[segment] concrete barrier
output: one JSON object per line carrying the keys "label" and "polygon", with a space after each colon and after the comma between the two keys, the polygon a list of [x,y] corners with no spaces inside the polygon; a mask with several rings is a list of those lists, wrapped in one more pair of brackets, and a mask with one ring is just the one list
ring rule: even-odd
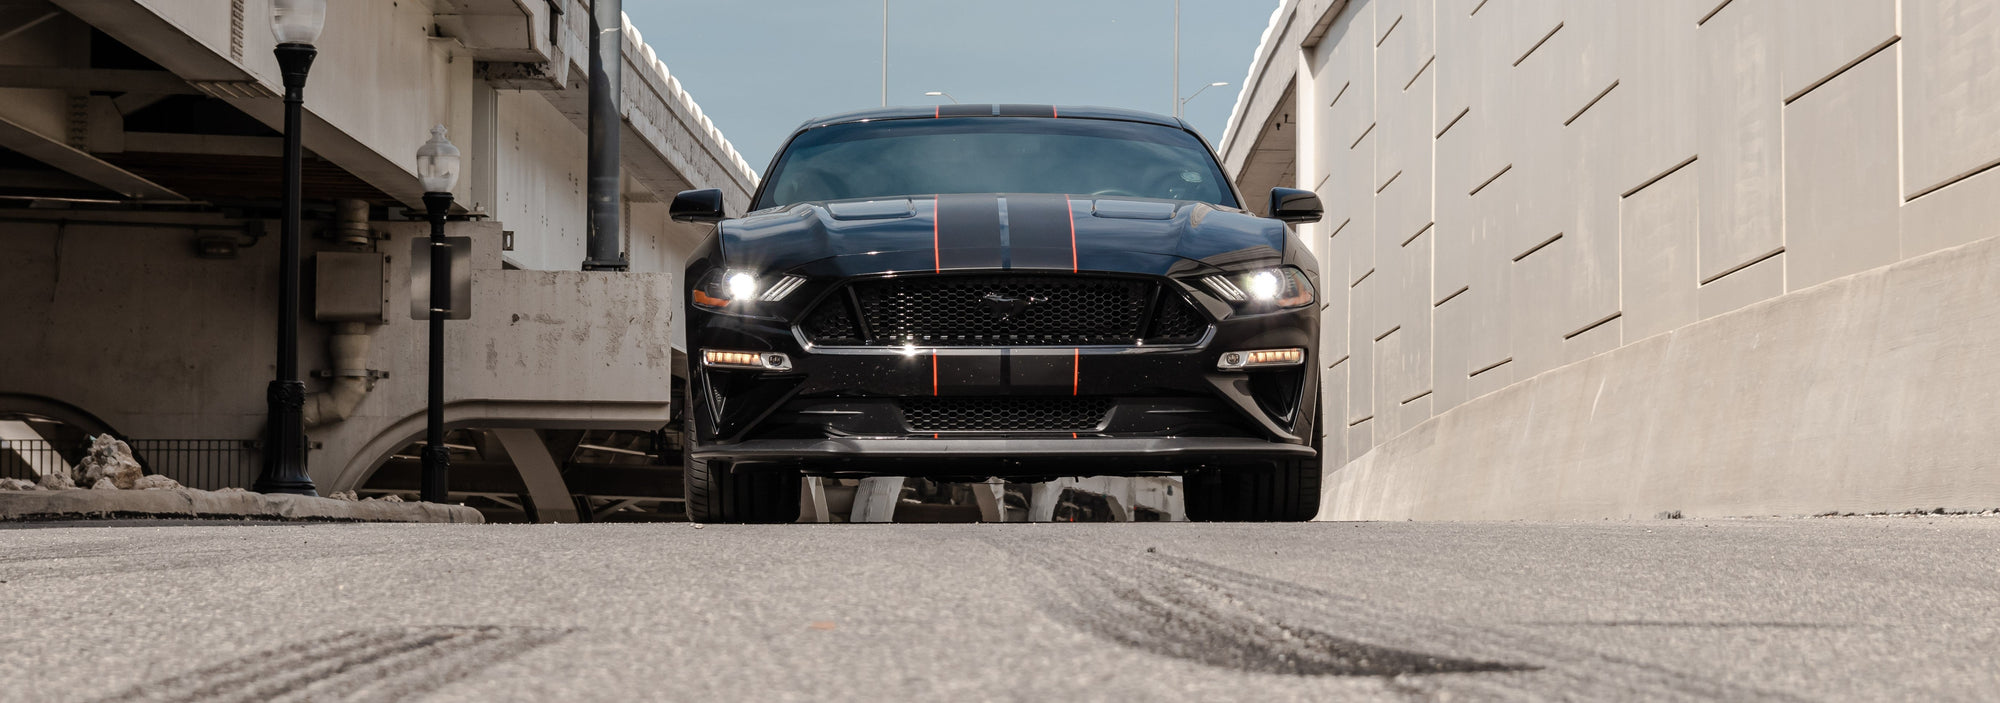
{"label": "concrete barrier", "polygon": [[1691,517],[1871,512],[1917,508],[1982,509],[2000,506],[2000,292],[2000,239],[1987,239],[1828,282],[1648,338],[1497,390],[1417,425],[1344,466],[1328,470],[1320,520],[1632,519],[1674,510]]}
{"label": "concrete barrier", "polygon": [[243,518],[277,520],[439,523],[482,524],[483,518],[476,509],[454,505],[376,501],[350,501],[289,495],[189,490],[63,490],[55,491],[0,491],[0,522],[38,520],[76,520],[118,517],[161,518]]}

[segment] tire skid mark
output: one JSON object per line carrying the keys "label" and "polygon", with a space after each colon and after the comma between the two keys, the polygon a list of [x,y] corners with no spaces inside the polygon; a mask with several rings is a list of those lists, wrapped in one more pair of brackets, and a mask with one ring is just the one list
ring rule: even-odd
{"label": "tire skid mark", "polygon": [[1242,601],[1227,591],[1202,587],[1152,568],[1135,570],[1135,580],[1078,560],[1039,554],[1019,555],[1066,580],[1048,608],[1051,615],[1101,638],[1136,649],[1208,665],[1258,673],[1309,676],[1369,676],[1390,677],[1426,674],[1520,671],[1520,665],[1447,657],[1368,643],[1334,635]]}
{"label": "tire skid mark", "polygon": [[[1428,699],[1454,690],[1480,699],[1673,700],[1744,700],[1803,701],[1798,697],[1710,679],[1555,642],[1528,632],[1455,622],[1286,581],[1262,577],[1193,558],[1150,552],[1138,555],[1113,555],[1101,545],[1076,538],[1057,538],[1030,548],[998,542],[995,546],[1053,575],[1040,585],[1047,595],[1045,613],[1101,638],[1132,648],[1216,666],[1269,673],[1385,677],[1393,694]],[[1422,653],[1446,645],[1452,656]]]}
{"label": "tire skid mark", "polygon": [[[327,684],[330,689],[347,691],[343,698],[350,701],[403,701],[435,690],[451,682],[468,678],[479,671],[558,640],[569,632],[544,630],[513,633],[509,636],[490,636],[471,642],[444,658],[411,656],[377,667],[377,671],[361,674],[342,684]],[[280,700],[322,700],[321,684],[316,683],[313,688]]]}
{"label": "tire skid mark", "polygon": [[343,638],[339,646],[293,653],[289,656],[259,662],[255,656],[239,662],[228,675],[217,679],[197,675],[186,682],[195,686],[184,694],[168,699],[176,701],[243,700],[264,700],[360,663],[364,664],[381,652],[392,652],[427,646],[438,640],[438,636],[416,636],[405,633],[385,633],[374,637]]}
{"label": "tire skid mark", "polygon": [[[1156,554],[1157,559],[1171,568],[1217,587],[1261,592],[1289,607],[1312,611],[1352,629],[1357,636],[1390,642],[1442,636],[1481,656],[1527,657],[1546,662],[1544,676],[1560,679],[1580,694],[1672,699],[1806,701],[1801,697],[1708,679],[1661,666],[1561,644],[1528,631],[1458,623],[1361,600],[1294,583],[1266,578],[1193,558]],[[1617,676],[1602,675],[1616,670]]]}
{"label": "tire skid mark", "polygon": [[231,661],[143,684],[102,700],[108,702],[178,703],[195,701],[398,700],[412,698],[468,676],[487,667],[551,643],[568,634],[569,630],[483,626],[479,627],[416,627],[346,632],[257,652]]}

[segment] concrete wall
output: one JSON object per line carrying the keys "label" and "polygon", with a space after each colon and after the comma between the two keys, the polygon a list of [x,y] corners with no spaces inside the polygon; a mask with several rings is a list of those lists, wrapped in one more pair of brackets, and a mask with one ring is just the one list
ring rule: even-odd
{"label": "concrete wall", "polygon": [[1329,475],[1322,515],[1325,519],[1648,519],[1670,510],[1691,517],[1782,515],[1922,509],[1982,510],[2000,506],[1993,428],[2000,425],[2000,371],[1990,361],[2000,345],[2000,313],[1991,305],[2000,291],[2000,239],[1987,239],[1773,298],[1553,370],[1457,406],[1382,444]]}
{"label": "concrete wall", "polygon": [[[191,229],[9,223],[0,247],[7,274],[0,277],[1,390],[52,397],[85,408],[125,434],[141,438],[260,438],[265,420],[264,389],[275,369],[276,244],[268,238],[233,260],[197,259]],[[459,424],[657,428],[669,418],[674,275],[651,273],[615,275],[562,271],[501,270],[499,225],[463,223],[451,228],[475,239],[473,318],[447,324],[447,403],[475,408]],[[378,222],[373,225],[389,237],[378,246],[389,255],[389,323],[372,327],[368,368],[389,371],[348,420],[307,431],[322,446],[311,455],[311,470],[322,491],[353,489],[379,461],[421,429],[427,365],[426,324],[408,319],[408,242],[428,232],[424,224]],[[328,368],[325,325],[311,323],[312,287],[308,280],[300,366],[307,371]],[[308,379],[308,389],[318,390],[324,382]]]}
{"label": "concrete wall", "polygon": [[[653,430],[669,419],[673,348],[680,343],[678,272],[710,228],[670,222],[664,201],[683,187],[718,187],[739,211],[757,178],[629,25],[626,46],[623,249],[633,262],[630,273],[581,273],[586,230],[583,50],[588,40],[585,6],[577,0],[343,0],[332,4],[307,95],[306,148],[407,205],[417,204],[413,156],[433,123],[445,123],[467,159],[456,196],[485,220],[451,227],[475,238],[474,318],[448,324],[447,419],[461,426]],[[263,435],[265,386],[273,374],[278,244],[269,236],[228,261],[194,257],[195,237],[239,231],[242,223],[212,209],[204,214],[133,211],[18,212],[12,216],[73,221],[6,223],[0,230],[0,391],[45,396],[79,406],[133,437],[251,439]],[[269,0],[54,0],[68,15],[4,46],[0,58],[24,65],[84,66],[73,41],[95,27],[265,124],[278,124],[280,83],[266,22]],[[322,491],[352,489],[384,458],[421,432],[426,364],[424,327],[406,317],[408,245],[426,226],[401,221],[374,223],[387,262],[389,322],[370,326],[369,368],[387,372],[349,419],[313,429],[312,472]],[[58,141],[72,118],[64,90],[0,89],[13,99],[0,114]],[[301,365],[308,371],[328,368],[326,341],[331,326],[312,320],[313,282],[308,268]],[[307,254],[329,242],[314,235],[326,222],[307,222]],[[548,40],[551,9],[566,17],[554,41]],[[308,390],[320,391],[327,382],[308,377]],[[309,186],[307,200],[324,202]]]}
{"label": "concrete wall", "polygon": [[[1925,314],[1915,322],[1862,319],[1888,307],[1917,313],[1993,273],[1976,265],[1915,264],[1913,258],[2000,234],[2000,137],[2000,0],[1696,0],[1525,2],[1506,0],[1288,0],[1281,5],[1222,145],[1247,189],[1289,184],[1319,192],[1329,216],[1305,231],[1324,262],[1327,461],[1333,477],[1329,517],[1589,517],[1644,513],[1632,495],[1675,497],[1662,510],[1788,512],[1860,507],[1904,509],[1909,499],[2000,503],[1989,482],[1965,481],[1974,465],[1937,459],[1990,435],[1975,420],[1941,435],[1931,423],[1955,424],[1954,415],[1887,414],[1858,434],[1837,431],[1873,415],[1787,415],[1785,409],[1832,394],[1866,405],[1881,391],[1908,394],[1933,384],[2000,390],[1994,377],[1925,354],[1870,360],[1897,347],[1893,335],[1935,336],[1964,354],[1991,344],[1989,316]],[[1640,388],[1655,421],[1684,417],[1674,453],[1631,436],[1625,453],[1612,438],[1648,426],[1587,423],[1592,397],[1554,390],[1583,380]],[[1768,456],[1770,446],[1804,447],[1808,441],[1866,456],[1883,443],[1904,448],[1867,469],[1962,492],[1893,489],[1891,481],[1843,481],[1797,493],[1827,450]],[[1813,290],[1901,262],[1934,279],[1835,294]],[[1738,490],[1655,490],[1705,466],[1736,473]],[[1581,422],[1599,434],[1587,451],[1571,449]],[[1739,379],[1731,394],[1702,392],[1716,378]],[[1541,497],[1500,498],[1516,486]],[[1723,317],[1764,301],[1762,313]],[[1269,147],[1286,139],[1297,155]]]}

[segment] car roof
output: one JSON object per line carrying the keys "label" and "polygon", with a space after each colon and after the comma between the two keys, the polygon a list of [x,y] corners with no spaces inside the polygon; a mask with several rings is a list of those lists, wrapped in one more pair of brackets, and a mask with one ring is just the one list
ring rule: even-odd
{"label": "car roof", "polygon": [[796,132],[832,125],[880,120],[949,117],[1035,117],[1103,119],[1149,123],[1173,127],[1187,128],[1185,124],[1175,118],[1129,109],[1087,106],[1065,106],[1029,104],[946,104],[929,106],[899,106],[857,110],[809,119],[797,128]]}

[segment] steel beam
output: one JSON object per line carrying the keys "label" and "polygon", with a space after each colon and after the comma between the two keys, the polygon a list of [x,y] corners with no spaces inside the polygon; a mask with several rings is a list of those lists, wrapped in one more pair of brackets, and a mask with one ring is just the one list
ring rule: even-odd
{"label": "steel beam", "polygon": [[187,201],[186,197],[176,192],[10,120],[0,117],[0,146],[13,150],[55,168],[84,179],[126,197],[137,199]]}

